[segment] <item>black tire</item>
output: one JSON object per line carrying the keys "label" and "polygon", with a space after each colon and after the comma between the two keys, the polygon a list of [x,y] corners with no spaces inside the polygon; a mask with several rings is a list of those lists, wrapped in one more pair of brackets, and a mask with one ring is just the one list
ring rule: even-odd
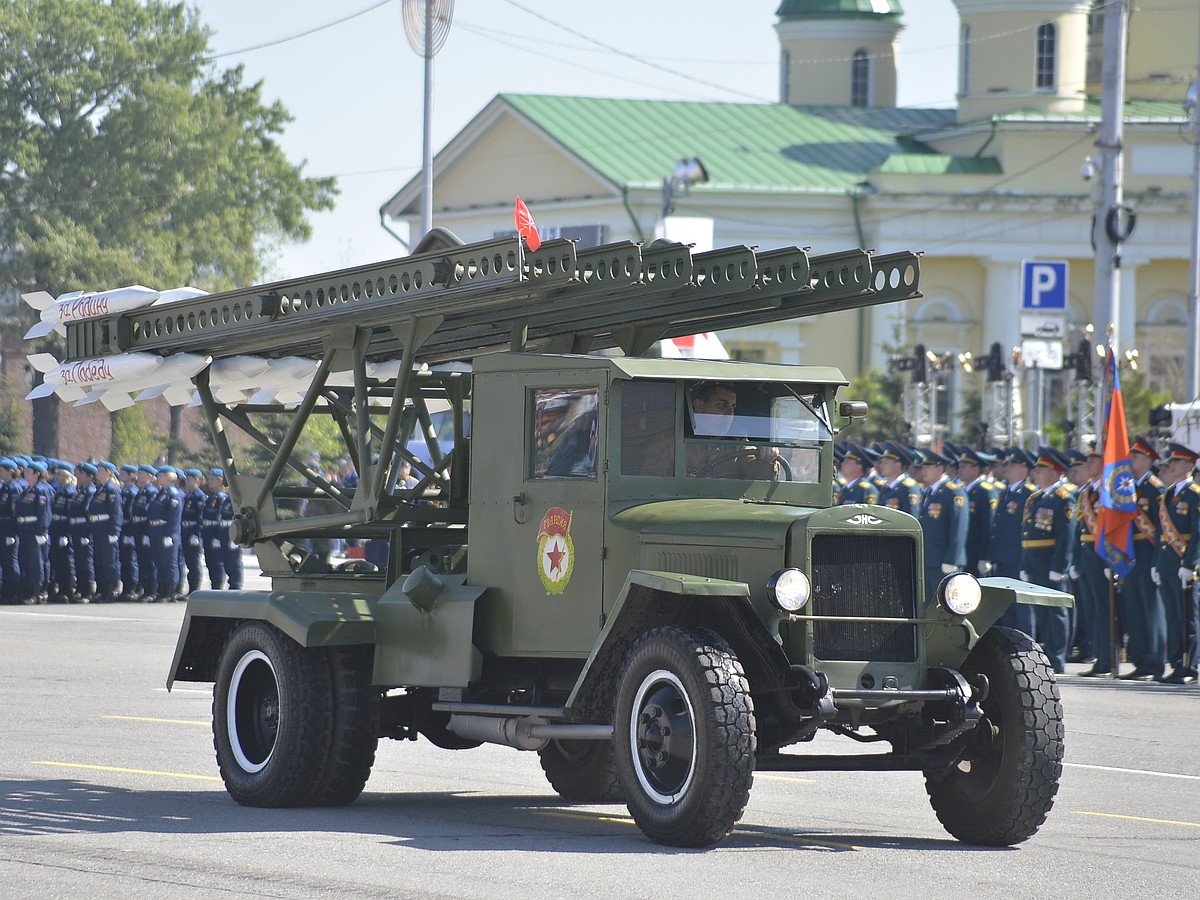
{"label": "black tire", "polygon": [[321,772],[313,787],[308,803],[315,806],[339,806],[351,803],[360,795],[370,775],[378,743],[379,692],[371,687],[373,655],[369,647],[335,647],[327,650],[333,705],[333,714],[329,752]]}
{"label": "black tire", "polygon": [[983,715],[975,734],[976,739],[962,761],[946,770],[926,773],[926,788],[936,816],[950,834],[966,843],[989,846],[1011,846],[1034,836],[1051,809],[1061,778],[1064,743],[1063,715],[1059,690],[1046,655],[1030,637],[1013,629],[994,626],[982,636],[962,667],[963,675],[985,674],[990,684],[989,694],[981,704]]}
{"label": "black tire", "polygon": [[736,655],[724,640],[706,629],[682,626],[661,626],[642,636],[629,651],[618,689],[614,726],[614,752],[618,776],[631,816],[653,842],[675,846],[707,846],[727,835],[741,817],[752,785],[756,746],[755,719],[748,683]]}
{"label": "black tire", "polygon": [[539,753],[540,763],[550,785],[564,800],[581,803],[596,803],[619,802],[624,798],[616,772],[612,741],[552,740]]}
{"label": "black tire", "polygon": [[213,704],[214,743],[220,774],[229,793],[239,804],[257,807],[285,807],[306,805],[328,758],[333,722],[329,664],[321,651],[304,649],[267,623],[247,622],[237,627],[226,642],[217,671]]}

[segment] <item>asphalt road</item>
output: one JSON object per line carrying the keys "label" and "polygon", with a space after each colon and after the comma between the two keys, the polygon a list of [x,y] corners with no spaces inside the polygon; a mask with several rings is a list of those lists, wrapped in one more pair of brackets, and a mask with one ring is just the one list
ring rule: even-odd
{"label": "asphalt road", "polygon": [[169,694],[163,684],[183,612],[183,606],[0,607],[0,897],[475,897],[502,898],[874,896],[1002,898],[1191,896],[1200,874],[1200,688],[1062,679],[1067,728],[1067,763],[1056,805],[1040,834],[1014,850],[980,849],[957,843],[942,831],[929,807],[919,773],[758,774],[744,820],[726,841],[708,850],[674,850],[647,843],[621,805],[563,806],[542,778],[536,755],[495,746],[450,753],[428,743],[383,742],[366,793],[350,807],[332,810],[261,810],[240,808],[229,799],[217,775],[209,726],[211,693],[207,686],[182,684]]}

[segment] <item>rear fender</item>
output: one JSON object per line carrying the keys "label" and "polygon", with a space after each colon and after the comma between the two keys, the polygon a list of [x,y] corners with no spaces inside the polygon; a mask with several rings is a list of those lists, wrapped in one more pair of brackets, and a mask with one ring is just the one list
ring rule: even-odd
{"label": "rear fender", "polygon": [[376,636],[375,613],[377,598],[353,592],[330,593],[279,591],[211,590],[195,592],[189,595],[184,619],[167,681],[168,690],[175,681],[213,682],[222,646],[235,626],[242,621],[263,621],[272,625],[303,647],[317,647],[373,644]]}
{"label": "rear fender", "polygon": [[740,659],[754,690],[773,690],[784,686],[790,666],[782,647],[750,604],[747,583],[682,574],[632,569],[567,702],[567,707],[589,718],[609,719],[623,663],[634,642],[649,630],[664,624],[687,624],[708,628],[727,640]]}

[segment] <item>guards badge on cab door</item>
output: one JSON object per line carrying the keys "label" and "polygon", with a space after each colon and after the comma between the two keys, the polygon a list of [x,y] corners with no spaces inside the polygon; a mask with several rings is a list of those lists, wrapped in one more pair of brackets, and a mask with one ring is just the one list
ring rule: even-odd
{"label": "guards badge on cab door", "polygon": [[538,574],[549,595],[559,595],[564,592],[571,578],[574,562],[574,550],[570,530],[572,514],[558,507],[548,509],[541,520],[537,537],[538,545]]}

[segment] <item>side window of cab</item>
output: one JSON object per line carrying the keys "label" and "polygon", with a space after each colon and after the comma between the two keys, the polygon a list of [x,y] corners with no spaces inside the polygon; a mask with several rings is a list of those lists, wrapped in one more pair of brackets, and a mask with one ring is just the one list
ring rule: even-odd
{"label": "side window of cab", "polygon": [[597,476],[597,459],[599,412],[599,389],[595,387],[535,388],[530,391],[531,409],[530,459],[531,467],[530,477],[535,480],[565,478],[594,480]]}

